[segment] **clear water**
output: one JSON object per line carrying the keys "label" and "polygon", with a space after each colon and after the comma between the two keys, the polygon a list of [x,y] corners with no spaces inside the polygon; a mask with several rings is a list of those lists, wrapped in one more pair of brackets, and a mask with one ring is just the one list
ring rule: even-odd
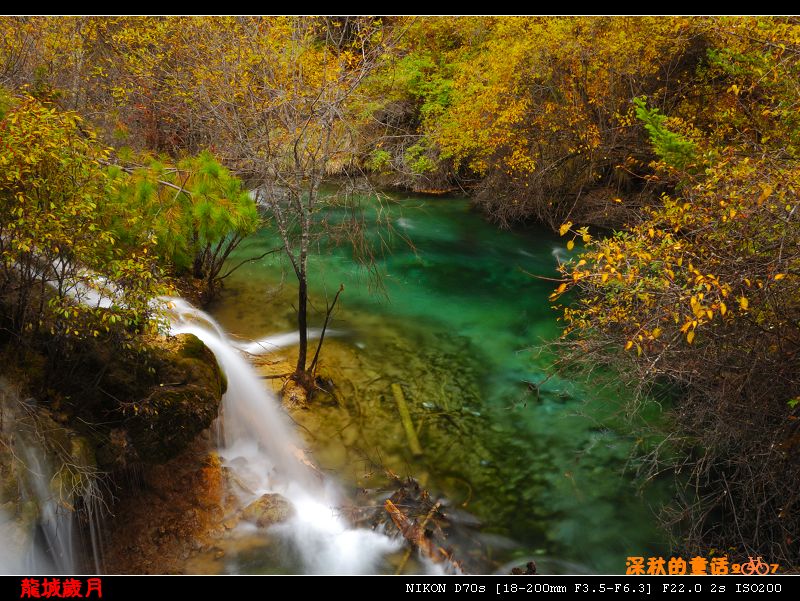
{"label": "clear water", "polygon": [[[366,230],[372,241],[383,240],[384,251],[376,263],[383,277],[379,289],[346,247],[321,246],[311,261],[312,325],[320,326],[327,300],[344,284],[333,326],[341,334],[327,342],[322,352],[322,369],[339,385],[336,403],[320,400],[314,408],[293,413],[318,461],[347,484],[367,488],[380,485],[385,470],[416,477],[434,493],[447,496],[454,517],[468,511],[482,522],[482,534],[473,541],[480,546],[484,569],[534,557],[548,571],[623,573],[626,555],[651,555],[663,552],[663,541],[653,514],[666,497],[666,484],[656,483],[640,494],[627,466],[635,448],[643,443],[618,415],[624,399],[604,384],[554,375],[551,356],[534,348],[559,336],[557,316],[547,299],[555,285],[529,275],[555,276],[556,257],[567,254],[560,239],[542,229],[502,231],[487,223],[461,198],[395,198],[379,207],[365,200],[367,218],[380,216],[392,224],[393,233],[373,225]],[[227,281],[224,295],[210,311],[232,335],[251,340],[292,329],[296,282],[284,259],[276,254],[238,269]],[[424,451],[422,458],[411,455],[391,392],[391,383],[401,384]],[[231,264],[279,245],[269,227],[241,245]],[[538,397],[527,383],[541,383]],[[469,541],[460,550],[468,554]]]}

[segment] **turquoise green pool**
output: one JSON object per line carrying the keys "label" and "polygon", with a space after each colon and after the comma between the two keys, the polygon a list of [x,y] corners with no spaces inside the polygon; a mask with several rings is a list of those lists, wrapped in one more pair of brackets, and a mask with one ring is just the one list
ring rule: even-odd
{"label": "turquoise green pool", "polygon": [[[509,561],[535,558],[543,571],[624,573],[626,555],[659,555],[665,548],[654,514],[668,495],[667,482],[651,484],[641,495],[628,464],[642,442],[619,415],[624,399],[608,384],[554,375],[552,355],[536,348],[559,335],[558,315],[547,300],[555,285],[530,274],[554,277],[557,257],[568,254],[559,237],[537,227],[505,232],[484,221],[463,198],[395,198],[382,204],[381,213],[395,231],[369,226],[367,236],[385,246],[375,265],[382,276],[379,288],[346,247],[323,247],[311,260],[312,325],[321,325],[326,302],[343,283],[344,288],[332,325],[336,334],[322,352],[322,367],[349,380],[338,391],[340,405],[309,409],[318,415],[299,418],[323,467],[335,472],[343,483],[366,488],[382,469],[419,478],[433,493],[445,495],[457,512],[468,512],[482,522],[480,545],[499,569]],[[291,329],[296,280],[279,252],[235,271],[211,312],[236,336],[256,338]],[[420,458],[410,453],[390,391],[392,382],[403,386],[424,453]],[[269,227],[244,243],[230,261],[237,262],[278,245]],[[367,203],[366,217],[377,215],[376,205]]]}

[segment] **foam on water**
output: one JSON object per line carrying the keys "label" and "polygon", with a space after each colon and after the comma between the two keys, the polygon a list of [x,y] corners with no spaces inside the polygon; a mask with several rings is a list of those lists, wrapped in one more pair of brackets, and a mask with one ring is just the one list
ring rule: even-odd
{"label": "foam on water", "polygon": [[372,573],[379,570],[386,554],[399,550],[402,542],[375,531],[351,527],[339,514],[338,507],[344,502],[334,483],[302,462],[301,445],[277,398],[267,390],[255,371],[242,355],[241,350],[253,354],[258,350],[297,343],[296,334],[279,336],[249,344],[234,345],[214,319],[180,299],[167,299],[174,316],[171,334],[191,333],[203,341],[215,355],[228,380],[228,388],[223,398],[220,454],[243,487],[251,492],[242,494],[240,501],[244,505],[267,493],[279,493],[288,499],[295,507],[295,516],[271,530],[289,544],[301,560],[305,572],[319,574],[349,574]]}

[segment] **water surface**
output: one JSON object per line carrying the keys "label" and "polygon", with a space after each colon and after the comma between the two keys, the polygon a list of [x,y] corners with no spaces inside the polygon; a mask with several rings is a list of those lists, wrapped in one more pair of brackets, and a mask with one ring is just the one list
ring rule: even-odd
{"label": "water surface", "polygon": [[[346,247],[324,247],[311,260],[312,325],[321,325],[325,306],[341,283],[345,287],[331,326],[340,334],[323,348],[321,373],[338,383],[337,402],[324,402],[294,416],[320,463],[347,484],[367,488],[381,484],[385,470],[418,478],[434,493],[446,495],[456,516],[468,513],[481,520],[483,534],[473,539],[498,566],[511,559],[535,558],[548,571],[623,573],[626,555],[651,555],[663,551],[653,512],[665,494],[652,488],[642,497],[626,467],[636,446],[642,444],[618,415],[624,398],[604,384],[554,375],[552,355],[535,348],[559,336],[558,315],[547,300],[555,284],[530,274],[554,277],[557,258],[567,254],[561,240],[546,230],[503,231],[486,222],[461,198],[394,198],[379,210],[368,204],[367,217],[383,216],[395,232],[371,225],[366,232],[373,241],[383,240],[384,252],[376,259],[382,282],[378,288]],[[226,290],[212,312],[233,335],[254,339],[292,328],[295,277],[279,253],[238,269],[226,282]],[[424,453],[414,458],[409,449],[390,387],[394,382],[403,389]],[[278,246],[273,232],[267,228],[243,244],[232,259],[233,263]]]}

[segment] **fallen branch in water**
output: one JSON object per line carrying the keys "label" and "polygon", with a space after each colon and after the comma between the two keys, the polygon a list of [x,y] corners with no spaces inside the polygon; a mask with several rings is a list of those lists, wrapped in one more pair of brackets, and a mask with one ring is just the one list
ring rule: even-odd
{"label": "fallen branch in water", "polygon": [[[420,523],[419,528],[421,531],[421,536],[425,537],[425,529],[428,523],[431,519],[438,511],[442,505],[440,501],[437,501],[426,515],[422,522]],[[395,573],[396,575],[400,574],[411,556],[412,548],[408,548]],[[391,501],[387,499],[386,503],[391,503]]]}
{"label": "fallen branch in water", "polygon": [[411,453],[415,456],[420,456],[424,454],[420,444],[401,386],[396,383],[392,383],[391,389],[398,408],[399,415],[405,432]]}
{"label": "fallen branch in water", "polygon": [[[388,498],[383,505],[389,514],[393,522],[403,536],[410,544],[435,563],[448,563],[453,571],[460,572],[461,566],[446,549],[435,544],[432,538],[428,536],[426,526],[439,510],[441,503],[437,502],[428,513],[422,523],[418,523],[407,516]],[[411,555],[409,551],[398,568],[398,574]]]}
{"label": "fallen branch in water", "polygon": [[261,375],[260,378],[263,379],[274,379],[287,378],[294,374],[290,372],[288,373],[279,374],[271,375]]}
{"label": "fallen branch in water", "polygon": [[308,458],[304,450],[297,447],[291,444],[290,447],[294,456],[299,462],[312,470],[319,478],[323,479],[324,475],[320,469]]}

